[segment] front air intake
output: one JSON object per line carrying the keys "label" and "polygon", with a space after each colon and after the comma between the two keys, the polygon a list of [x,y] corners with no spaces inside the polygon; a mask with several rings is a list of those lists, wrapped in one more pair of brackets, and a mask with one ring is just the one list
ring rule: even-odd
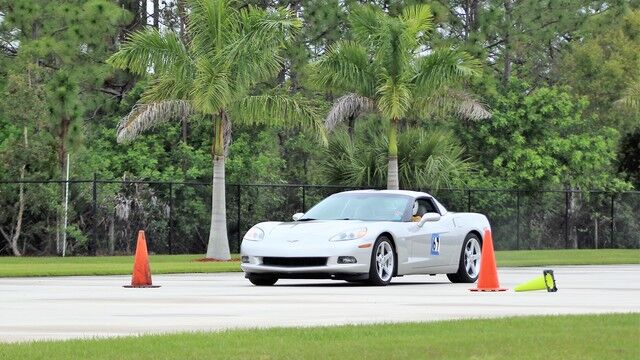
{"label": "front air intake", "polygon": [[271,266],[290,267],[305,267],[326,266],[327,262],[327,257],[263,257],[263,265]]}

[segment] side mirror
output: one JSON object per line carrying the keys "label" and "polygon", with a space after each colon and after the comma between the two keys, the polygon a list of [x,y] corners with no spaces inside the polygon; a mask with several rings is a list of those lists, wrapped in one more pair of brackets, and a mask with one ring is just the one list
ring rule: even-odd
{"label": "side mirror", "polygon": [[436,222],[440,220],[441,218],[440,214],[431,212],[433,213],[428,213],[424,214],[418,224],[419,227],[421,227],[427,222]]}
{"label": "side mirror", "polygon": [[303,217],[304,213],[295,213],[292,217],[292,218],[294,221],[298,221],[299,219]]}

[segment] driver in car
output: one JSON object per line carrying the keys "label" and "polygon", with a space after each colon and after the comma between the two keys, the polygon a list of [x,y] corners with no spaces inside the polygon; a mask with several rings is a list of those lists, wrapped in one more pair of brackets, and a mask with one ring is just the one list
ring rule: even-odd
{"label": "driver in car", "polygon": [[415,201],[413,205],[412,216],[412,221],[414,222],[418,222],[420,221],[422,217],[419,213],[419,205],[418,201]]}

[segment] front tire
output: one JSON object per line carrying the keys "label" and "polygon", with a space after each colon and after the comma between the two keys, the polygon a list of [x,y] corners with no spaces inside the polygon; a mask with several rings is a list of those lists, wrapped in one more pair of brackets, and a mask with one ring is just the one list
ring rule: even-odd
{"label": "front tire", "polygon": [[275,284],[278,280],[278,278],[270,276],[261,275],[253,274],[249,274],[248,277],[249,281],[253,284],[257,286],[271,286]]}
{"label": "front tire", "polygon": [[379,286],[385,286],[390,283],[394,273],[396,261],[396,257],[394,249],[390,239],[385,236],[381,236],[376,241],[373,247],[370,266],[368,283],[372,285]]}
{"label": "front tire", "polygon": [[447,274],[448,279],[453,283],[473,283],[477,281],[480,269],[481,243],[479,236],[474,233],[469,233],[464,240],[460,255],[458,271],[455,273]]}

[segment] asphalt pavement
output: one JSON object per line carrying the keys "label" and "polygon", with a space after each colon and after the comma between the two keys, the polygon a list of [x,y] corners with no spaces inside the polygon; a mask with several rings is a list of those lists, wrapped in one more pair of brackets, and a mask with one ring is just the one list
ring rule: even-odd
{"label": "asphalt pavement", "polygon": [[[306,326],[437,320],[528,315],[628,312],[640,312],[640,265],[618,265],[614,266],[553,266],[559,292],[529,292],[477,293],[468,291],[470,284],[451,284],[444,275],[432,276],[408,276],[397,278],[388,287],[370,287],[329,280],[280,280],[274,287],[257,287],[252,285],[239,273],[160,275],[153,277],[154,283],[162,287],[151,289],[135,289],[123,288],[131,279],[126,276],[24,278],[0,278],[0,341],[7,342],[52,339],[106,337],[138,334],[285,326]],[[542,274],[543,267],[530,268],[499,268],[501,286],[512,289],[517,284]]]}

